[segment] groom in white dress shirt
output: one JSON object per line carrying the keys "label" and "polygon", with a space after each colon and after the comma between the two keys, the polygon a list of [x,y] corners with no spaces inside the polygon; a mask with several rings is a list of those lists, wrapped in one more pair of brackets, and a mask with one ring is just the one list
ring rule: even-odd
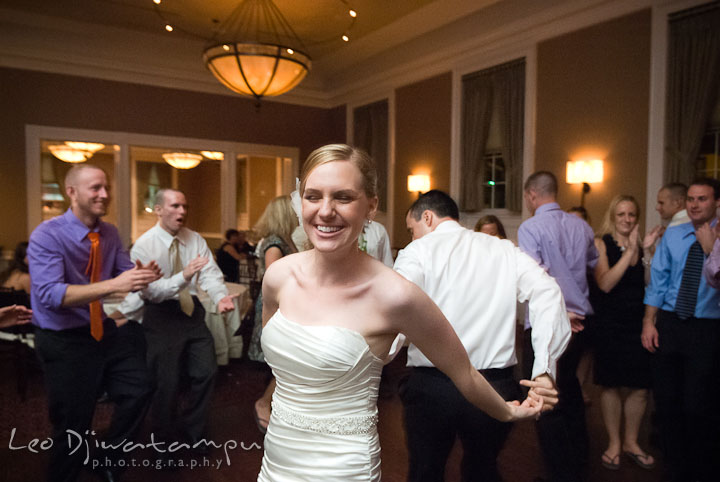
{"label": "groom in white dress shirt", "polygon": [[[517,363],[515,344],[517,301],[527,301],[534,330],[532,339],[535,350],[532,381],[525,384],[545,397],[546,409],[551,409],[557,399],[554,383],[557,361],[570,340],[570,326],[561,292],[556,282],[533,260],[508,241],[468,230],[458,223],[459,215],[457,204],[444,192],[432,190],[419,197],[409,210],[405,221],[414,241],[398,254],[394,267],[397,272],[423,289],[440,308],[453,327],[468,353],[470,360],[505,400],[522,399],[520,387],[513,377],[513,368]],[[408,481],[443,481],[448,456],[457,436],[463,444],[462,481],[500,481],[496,461],[512,426],[493,419],[466,401],[447,376],[436,368],[411,344],[408,350],[408,366],[414,368],[399,390],[405,409],[405,423],[410,463]]]}

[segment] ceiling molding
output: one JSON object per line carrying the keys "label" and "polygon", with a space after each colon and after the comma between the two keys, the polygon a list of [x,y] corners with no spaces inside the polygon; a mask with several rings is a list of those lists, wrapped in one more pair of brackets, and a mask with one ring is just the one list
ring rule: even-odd
{"label": "ceiling molding", "polygon": [[[491,56],[494,52],[523,49],[538,42],[648,7],[676,3],[680,0],[547,0],[541,9],[534,0],[485,0],[474,2],[463,0],[438,0],[354,42],[351,46],[359,51],[352,57],[343,49],[316,63],[317,75],[311,75],[298,87],[278,98],[264,98],[263,101],[278,102],[325,108],[351,103],[356,99],[374,97],[380,93],[455,69],[472,59]],[[82,76],[238,97],[216,81],[202,63],[201,56],[204,44],[199,41],[37,15],[8,9],[0,9],[0,66]],[[455,6],[454,10],[440,18],[442,9]],[[502,12],[503,18],[489,18],[489,13]],[[422,34],[418,33],[448,21],[443,26]],[[377,49],[386,38],[385,50],[381,52]],[[358,64],[356,59],[371,56]],[[479,30],[478,25],[491,27]],[[412,30],[415,22],[419,29]]]}

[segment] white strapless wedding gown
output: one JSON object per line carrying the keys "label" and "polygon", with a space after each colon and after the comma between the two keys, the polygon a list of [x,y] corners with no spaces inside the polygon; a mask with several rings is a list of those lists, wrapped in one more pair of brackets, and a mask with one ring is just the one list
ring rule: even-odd
{"label": "white strapless wedding gown", "polygon": [[376,403],[383,362],[373,354],[363,336],[354,330],[333,326],[306,326],[288,320],[278,310],[264,327],[261,342],[266,361],[272,368],[277,384],[272,403],[272,413],[264,443],[264,455],[258,481],[268,482],[307,481],[317,482],[324,481],[379,481],[381,477],[379,437],[376,429],[377,417]]}

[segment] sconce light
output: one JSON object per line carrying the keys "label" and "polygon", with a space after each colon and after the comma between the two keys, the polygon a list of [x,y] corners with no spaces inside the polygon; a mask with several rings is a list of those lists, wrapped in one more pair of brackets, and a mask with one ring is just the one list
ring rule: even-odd
{"label": "sconce light", "polygon": [[408,175],[408,192],[417,192],[418,196],[422,193],[426,192],[430,190],[430,176],[425,174],[421,175]]}
{"label": "sconce light", "polygon": [[582,188],[580,206],[584,206],[584,195],[590,192],[590,183],[599,183],[603,181],[604,170],[602,160],[579,160],[577,161],[568,161],[566,165],[566,182],[569,184],[577,184],[582,183]]}

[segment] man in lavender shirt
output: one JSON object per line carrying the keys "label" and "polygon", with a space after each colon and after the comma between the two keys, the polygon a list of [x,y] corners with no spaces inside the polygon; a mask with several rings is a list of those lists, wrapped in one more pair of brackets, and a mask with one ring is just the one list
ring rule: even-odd
{"label": "man in lavender shirt", "polygon": [[[555,409],[542,415],[538,422],[539,441],[552,482],[575,482],[583,480],[588,454],[588,437],[585,419],[584,403],[576,371],[584,346],[583,333],[585,316],[594,314],[589,299],[587,271],[596,265],[598,257],[592,229],[583,219],[562,210],[556,201],[557,191],[557,180],[551,172],[539,171],[529,176],[524,187],[524,196],[526,205],[533,216],[521,224],[518,231],[519,247],[543,266],[559,285],[565,301],[573,333],[570,344],[558,362],[556,382],[560,396]],[[533,346],[525,342],[524,359],[530,358]],[[530,327],[526,317],[526,340],[530,339],[529,333]]]}
{"label": "man in lavender shirt", "polygon": [[[96,166],[82,165],[70,168],[65,179],[66,193],[72,205],[65,214],[44,222],[31,234],[28,251],[36,350],[44,371],[50,418],[53,426],[51,451],[47,479],[51,481],[75,481],[82,467],[86,451],[77,449],[83,441],[95,448],[94,431],[88,434],[98,395],[105,391],[116,404],[111,425],[104,440],[114,445],[132,439],[146,412],[150,393],[150,385],[145,360],[145,343],[142,330],[136,322],[122,323],[123,315],[117,312],[102,321],[103,333],[98,341],[91,335],[89,304],[113,293],[135,291],[146,287],[162,275],[155,262],[134,265],[123,248],[116,227],[99,219],[105,214],[109,200],[109,188],[105,172]],[[118,454],[109,452],[92,455],[101,465],[95,471],[105,480],[112,481],[118,478]],[[92,232],[99,233],[101,258],[100,282],[90,282],[88,271],[91,248],[89,236]]]}

